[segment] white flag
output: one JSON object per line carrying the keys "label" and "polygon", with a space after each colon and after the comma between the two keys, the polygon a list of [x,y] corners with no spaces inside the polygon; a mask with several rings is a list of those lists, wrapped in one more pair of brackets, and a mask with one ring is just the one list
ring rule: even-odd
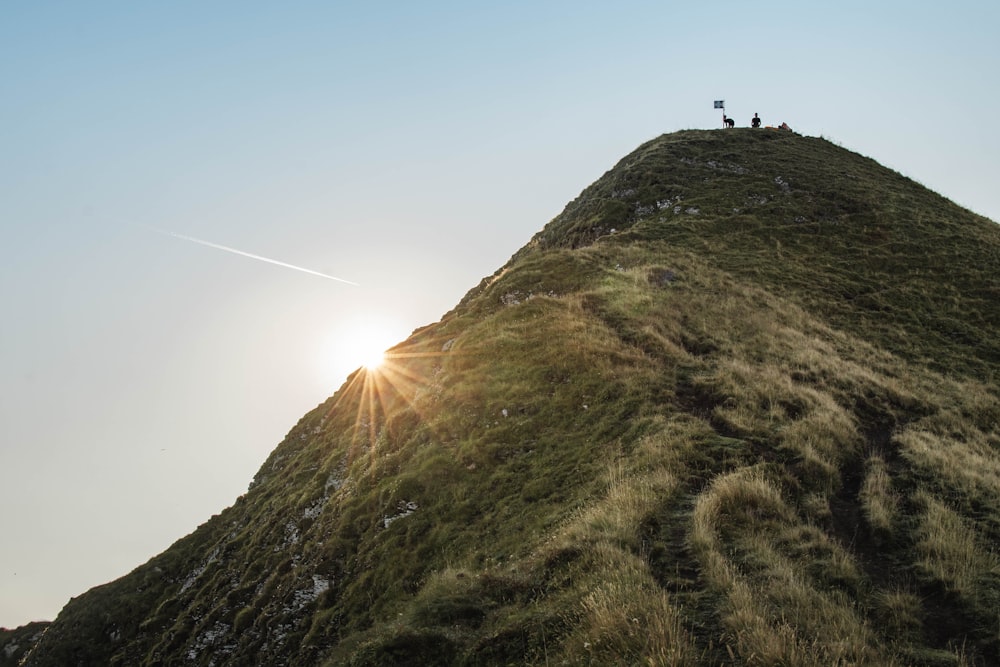
{"label": "white flag", "polygon": [[724,100],[716,100],[714,103],[714,108],[719,109],[725,108],[724,107]]}

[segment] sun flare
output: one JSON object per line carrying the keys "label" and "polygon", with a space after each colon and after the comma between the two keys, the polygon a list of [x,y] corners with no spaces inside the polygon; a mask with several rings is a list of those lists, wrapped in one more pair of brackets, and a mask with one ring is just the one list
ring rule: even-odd
{"label": "sun flare", "polygon": [[385,361],[386,350],[395,342],[392,338],[393,334],[390,330],[375,323],[369,323],[357,327],[343,339],[343,355],[345,359],[352,361],[355,367],[359,366],[371,371],[380,367]]}
{"label": "sun flare", "polygon": [[372,317],[345,322],[330,334],[328,346],[328,366],[332,381],[342,381],[352,372],[360,367],[370,372],[379,370],[386,361],[386,351],[405,337],[400,325],[389,320]]}
{"label": "sun flare", "polygon": [[359,358],[362,367],[369,371],[377,370],[385,361],[385,350],[372,348],[374,349],[364,351],[360,354]]}

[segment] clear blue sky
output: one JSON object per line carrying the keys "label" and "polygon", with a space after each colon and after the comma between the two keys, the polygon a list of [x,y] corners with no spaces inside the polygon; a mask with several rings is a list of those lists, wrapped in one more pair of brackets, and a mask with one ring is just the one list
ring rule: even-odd
{"label": "clear blue sky", "polygon": [[[729,115],[745,126],[754,113],[872,157],[979,213],[1000,220],[1000,142],[994,116],[998,95],[1000,4],[960,0],[953,2],[580,2],[350,2],[37,2],[0,5],[0,504],[0,626],[53,618],[69,597],[130,571],[236,499],[267,455],[302,415],[332,393],[359,362],[349,340],[373,318],[394,342],[445,314],[481,277],[490,274],[586,186],[637,145],[663,132],[720,125],[712,100],[725,98]],[[358,282],[354,287],[207,247],[156,230],[197,238]]]}

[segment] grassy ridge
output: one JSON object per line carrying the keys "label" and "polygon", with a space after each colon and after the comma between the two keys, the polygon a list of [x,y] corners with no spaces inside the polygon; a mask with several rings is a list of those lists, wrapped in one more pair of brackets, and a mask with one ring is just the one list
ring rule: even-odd
{"label": "grassy ridge", "polygon": [[1000,228],[866,158],[844,150],[822,139],[744,129],[731,132],[684,132],[662,137],[639,148],[589,188],[538,235],[521,254],[545,248],[577,245],[615,232],[629,231],[618,240],[662,239],[711,259],[717,267],[796,301],[817,315],[908,358],[934,366],[936,370],[953,370],[987,379],[1000,362],[1000,341],[980,333],[1000,328],[1000,275]]}
{"label": "grassy ridge", "polygon": [[1000,398],[992,381],[998,363],[996,294],[1000,247],[996,227],[872,162],[816,138],[751,130],[668,134],[640,147],[575,200],[502,269],[468,293],[455,310],[400,345],[383,371],[355,374],[339,392],[303,418],[265,463],[245,496],[168,551],[124,578],[72,600],[30,656],[28,664],[595,664],[878,664],[969,665],[996,662],[999,650],[1000,564],[992,546],[1000,539]]}

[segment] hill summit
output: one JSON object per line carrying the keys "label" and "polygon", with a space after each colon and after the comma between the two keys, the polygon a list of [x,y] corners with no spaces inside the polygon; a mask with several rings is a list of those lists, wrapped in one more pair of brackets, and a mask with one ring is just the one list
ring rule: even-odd
{"label": "hill summit", "polygon": [[750,129],[669,133],[639,147],[579,195],[502,268],[471,290],[451,312],[395,347],[381,370],[359,372],[288,432],[236,503],[130,574],[71,600],[45,631],[0,633],[0,648],[18,639],[32,646],[3,651],[29,665],[504,665],[508,664],[969,665],[1000,662],[1000,553],[1000,400],[995,383],[1000,360],[1000,227],[872,161],[822,139]]}

